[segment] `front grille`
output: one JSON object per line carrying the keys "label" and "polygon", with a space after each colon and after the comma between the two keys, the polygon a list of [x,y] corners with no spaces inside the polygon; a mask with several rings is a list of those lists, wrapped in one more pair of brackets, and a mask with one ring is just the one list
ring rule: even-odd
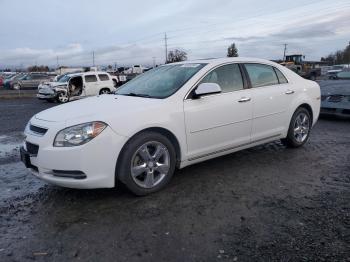
{"label": "front grille", "polygon": [[343,97],[342,95],[331,95],[330,97],[329,95],[328,101],[331,102],[337,103],[338,102],[342,102],[340,101],[344,98]]}
{"label": "front grille", "polygon": [[47,131],[48,129],[40,127],[30,124],[30,130],[35,133],[42,135],[44,135]]}
{"label": "front grille", "polygon": [[39,150],[39,146],[31,143],[30,142],[26,142],[26,147],[27,151],[29,154],[37,156],[35,155],[37,155]]}

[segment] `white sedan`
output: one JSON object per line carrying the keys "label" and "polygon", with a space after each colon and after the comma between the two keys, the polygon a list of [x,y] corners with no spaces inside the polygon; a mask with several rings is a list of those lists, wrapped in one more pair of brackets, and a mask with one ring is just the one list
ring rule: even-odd
{"label": "white sedan", "polygon": [[71,188],[94,188],[113,187],[122,181],[134,194],[143,195],[154,192],[164,187],[171,180],[176,167],[180,168],[250,147],[280,139],[289,147],[300,147],[308,140],[312,126],[316,123],[320,110],[320,88],[316,82],[306,80],[284,67],[267,60],[244,58],[224,58],[168,64],[158,67],[134,79],[121,87],[115,95],[101,95],[59,106],[40,112],[31,118],[25,130],[26,137],[21,152],[21,159],[34,175],[50,183]]}

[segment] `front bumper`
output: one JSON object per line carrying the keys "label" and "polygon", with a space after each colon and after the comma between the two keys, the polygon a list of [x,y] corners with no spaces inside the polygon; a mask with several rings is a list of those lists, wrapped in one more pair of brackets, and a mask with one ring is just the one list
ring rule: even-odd
{"label": "front bumper", "polygon": [[37,93],[37,98],[40,99],[52,99],[56,98],[57,94],[45,94],[39,93],[38,95]]}
{"label": "front bumper", "polygon": [[[35,121],[31,120],[31,124],[49,128],[45,135],[40,136],[27,132],[26,135],[24,146],[21,150],[22,162],[28,161],[26,165],[33,175],[49,183],[64,187],[85,189],[96,188],[109,188],[115,186],[115,172],[117,159],[121,149],[128,138],[116,134],[109,126],[98,136],[84,145],[73,147],[53,147],[53,141],[58,131],[62,129],[62,125],[58,128],[57,124],[44,121]],[[31,154],[27,150],[26,145],[28,143],[39,146],[37,154]]]}

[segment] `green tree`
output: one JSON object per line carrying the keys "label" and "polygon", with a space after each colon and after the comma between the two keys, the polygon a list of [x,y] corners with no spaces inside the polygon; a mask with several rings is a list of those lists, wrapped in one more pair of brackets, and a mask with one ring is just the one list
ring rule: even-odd
{"label": "green tree", "polygon": [[227,57],[238,57],[238,50],[235,44],[236,43],[233,43],[228,47],[227,52]]}

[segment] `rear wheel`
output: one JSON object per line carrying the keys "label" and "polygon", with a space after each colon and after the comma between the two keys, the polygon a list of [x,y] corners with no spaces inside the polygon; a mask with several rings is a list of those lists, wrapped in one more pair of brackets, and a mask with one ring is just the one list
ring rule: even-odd
{"label": "rear wheel", "polygon": [[101,89],[99,93],[100,95],[105,94],[109,94],[110,92],[110,90],[106,88],[102,89]]}
{"label": "rear wheel", "polygon": [[282,139],[282,143],[289,147],[293,147],[294,148],[299,147],[305,144],[308,140],[311,129],[312,120],[311,117],[310,112],[306,109],[302,107],[301,107],[297,109],[293,115],[290,123],[287,137],[284,139]]}
{"label": "rear wheel", "polygon": [[118,162],[117,176],[135,195],[146,195],[157,191],[161,189],[169,182],[173,175],[175,169],[176,155],[174,147],[168,138],[158,133],[152,132],[145,132],[134,137],[125,147]]}

